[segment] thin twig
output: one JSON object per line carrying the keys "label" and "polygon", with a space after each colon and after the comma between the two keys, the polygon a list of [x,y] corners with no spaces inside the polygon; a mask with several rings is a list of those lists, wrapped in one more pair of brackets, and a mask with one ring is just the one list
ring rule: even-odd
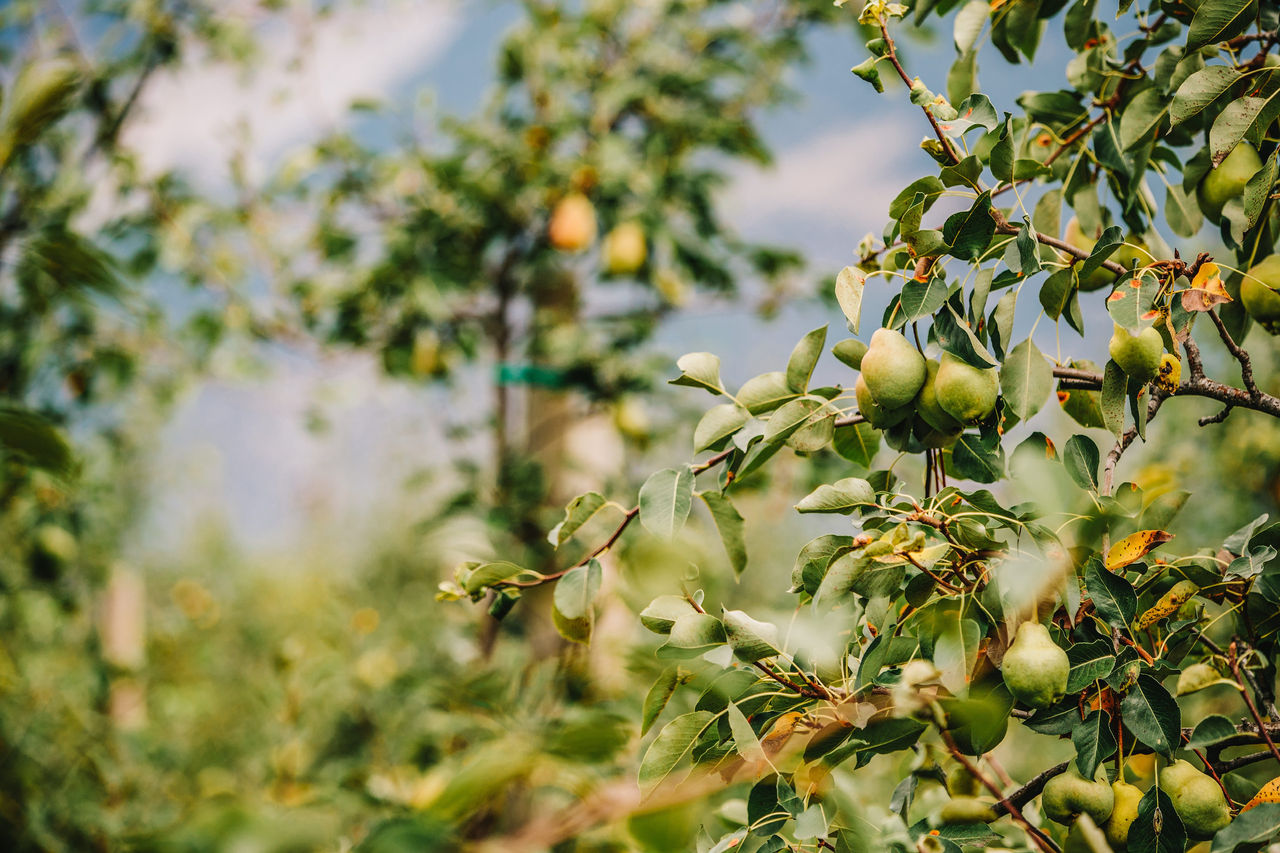
{"label": "thin twig", "polygon": [[1241,374],[1244,384],[1250,395],[1255,398],[1259,397],[1261,393],[1256,384],[1254,379],[1250,356],[1243,348],[1236,343],[1223,322],[1215,310],[1211,309],[1207,312],[1213,322],[1220,336],[1227,348],[1240,364]]}
{"label": "thin twig", "polygon": [[999,804],[1027,833],[1030,838],[1046,853],[1059,853],[1059,847],[1041,830],[1030,823],[1022,813],[1018,805],[1010,801],[999,787],[994,783],[960,750],[949,732],[941,729],[940,734],[949,751],[966,769],[976,779],[998,800]]}
{"label": "thin twig", "polygon": [[[900,62],[897,56],[895,44],[888,32],[886,22],[882,18],[878,22],[887,50],[887,56],[902,80],[910,90],[913,85],[913,81]],[[932,113],[927,106],[922,105],[921,109],[925,114],[945,152],[951,163],[955,164],[960,162],[960,158],[947,138]]]}

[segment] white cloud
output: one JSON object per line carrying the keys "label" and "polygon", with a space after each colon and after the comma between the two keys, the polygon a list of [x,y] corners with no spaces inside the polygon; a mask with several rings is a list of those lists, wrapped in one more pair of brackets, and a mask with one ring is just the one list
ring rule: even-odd
{"label": "white cloud", "polygon": [[364,4],[346,4],[305,28],[290,25],[260,32],[262,61],[247,75],[228,65],[197,57],[151,81],[144,93],[138,115],[125,130],[125,142],[139,152],[149,172],[181,167],[203,186],[221,186],[227,174],[227,156],[247,129],[254,170],[283,149],[339,121],[354,98],[383,96],[434,60],[448,47],[462,24],[462,9],[456,0],[380,0]]}

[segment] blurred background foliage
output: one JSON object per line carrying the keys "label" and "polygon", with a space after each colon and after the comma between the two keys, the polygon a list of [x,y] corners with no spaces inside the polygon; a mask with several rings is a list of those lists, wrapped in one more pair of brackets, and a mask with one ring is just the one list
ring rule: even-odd
{"label": "blurred background foliage", "polygon": [[[541,608],[497,600],[474,610],[438,605],[436,588],[462,559],[520,555],[533,568],[558,559],[545,538],[569,497],[587,487],[626,496],[670,447],[687,443],[696,392],[665,389],[671,366],[649,346],[660,323],[697,300],[749,301],[765,314],[819,289],[797,252],[740,238],[727,224],[716,195],[741,163],[771,162],[757,117],[798,94],[788,83],[816,28],[832,27],[837,10],[828,1],[739,4],[701,0],[524,2],[491,64],[491,92],[475,115],[455,117],[415,94],[387,103],[357,103],[347,123],[302,147],[261,181],[233,156],[229,187],[210,192],[177,171],[144,170],[124,133],[150,81],[193,55],[254,75],[261,31],[331,14],[336,4],[245,6],[166,0],[12,2],[0,9],[0,449],[0,840],[12,851],[540,850],[682,850],[719,836],[744,820],[743,790],[709,791],[707,802],[630,815],[645,691],[663,669],[634,613],[696,572],[706,590],[815,638],[836,631],[778,611],[794,547],[822,527],[786,511],[830,471],[866,470],[828,450],[807,464],[780,463],[741,506],[746,516],[779,521],[749,531],[750,569],[737,584],[707,517],[669,546],[639,539],[619,554],[591,647],[564,643]],[[349,562],[319,546],[287,569],[257,561],[215,528],[183,545],[181,559],[130,564],[122,542],[141,523],[156,476],[155,437],[183,395],[208,374],[253,377],[271,368],[273,347],[318,358],[351,350],[373,357],[387,376],[422,387],[453,465],[380,494],[379,523]],[[1196,501],[1175,531],[1201,542],[1275,506],[1280,489],[1280,446],[1272,420],[1238,412],[1224,430],[1200,431],[1191,419],[1165,425],[1138,481],[1149,491],[1182,488],[1233,499]],[[933,758],[877,758],[858,774],[811,780],[877,827],[897,781]],[[716,703],[718,668],[693,662],[671,673]],[[1278,387],[1274,347],[1256,331],[1249,341],[1263,388]],[[1015,775],[1026,761],[1011,740],[1001,750]],[[565,813],[583,821],[569,833],[546,818]]]}

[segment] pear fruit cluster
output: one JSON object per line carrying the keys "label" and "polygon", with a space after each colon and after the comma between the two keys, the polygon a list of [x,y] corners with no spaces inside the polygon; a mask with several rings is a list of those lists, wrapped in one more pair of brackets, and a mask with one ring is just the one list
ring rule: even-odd
{"label": "pear fruit cluster", "polygon": [[943,353],[940,360],[927,359],[898,331],[883,328],[876,331],[860,363],[861,373],[853,387],[859,411],[874,428],[888,429],[914,417],[912,432],[925,447],[940,448],[953,443],[965,428],[983,422],[995,410],[1000,390],[997,370],[976,368],[950,353]]}
{"label": "pear fruit cluster", "polygon": [[1019,628],[1011,645],[1005,652],[1001,667],[1002,677],[1011,695],[1025,706],[1035,709],[1045,708],[1059,701],[1066,694],[1070,665],[1066,652],[1053,641],[1046,626],[1036,622],[1024,622]]}

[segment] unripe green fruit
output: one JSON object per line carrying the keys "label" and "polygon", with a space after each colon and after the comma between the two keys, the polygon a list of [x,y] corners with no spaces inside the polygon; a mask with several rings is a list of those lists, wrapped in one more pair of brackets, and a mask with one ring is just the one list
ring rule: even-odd
{"label": "unripe green fruit", "polygon": [[944,410],[938,403],[936,391],[936,377],[941,364],[936,360],[929,360],[926,364],[927,373],[925,382],[915,400],[917,413],[931,428],[942,433],[951,433],[964,426]]}
{"label": "unripe green fruit", "polygon": [[1208,839],[1231,822],[1230,810],[1220,786],[1213,778],[1199,771],[1192,765],[1184,760],[1178,760],[1159,773],[1160,786],[1169,796],[1175,810],[1182,821],[1189,837],[1199,840]]}
{"label": "unripe green fruit", "polygon": [[949,446],[955,442],[963,432],[964,428],[958,424],[954,429],[947,431],[938,430],[931,426],[918,414],[913,424],[913,435],[920,444],[929,449],[941,449]]}
{"label": "unripe green fruit", "polygon": [[869,347],[861,362],[861,371],[871,395],[879,405],[886,409],[898,409],[912,402],[925,382],[927,374],[926,361],[916,348],[899,332],[883,328],[876,331],[872,336]]}
{"label": "unripe green fruit", "polygon": [[1153,327],[1146,328],[1137,335],[1132,335],[1125,329],[1117,325],[1109,344],[1109,355],[1132,381],[1142,384],[1146,384],[1155,378],[1159,372],[1163,350],[1163,341],[1158,331]]}
{"label": "unripe green fruit", "polygon": [[1205,175],[1197,190],[1197,197],[1201,210],[1210,221],[1216,223],[1220,222],[1224,205],[1232,199],[1241,195],[1249,179],[1262,168],[1262,162],[1256,150],[1251,144],[1243,142],[1236,146],[1220,164]]}
{"label": "unripe green fruit", "polygon": [[908,406],[895,409],[887,409],[881,406],[876,402],[868,388],[863,375],[859,375],[855,383],[854,390],[859,412],[867,421],[872,426],[878,429],[885,429],[897,425],[911,415],[911,410]]}
{"label": "unripe green fruit", "polygon": [[1251,268],[1241,283],[1240,292],[1241,303],[1248,314],[1272,335],[1280,333],[1280,295],[1273,288],[1280,287],[1280,255],[1270,255]]}
{"label": "unripe green fruit", "polygon": [[943,353],[934,384],[937,401],[942,410],[960,423],[968,425],[976,424],[989,416],[994,410],[999,393],[999,378],[997,369],[981,369],[973,367],[950,353]]}
{"label": "unripe green fruit", "polygon": [[1054,643],[1046,627],[1036,622],[1024,622],[1019,628],[1013,642],[1005,652],[1001,667],[1004,682],[1014,698],[1030,708],[1040,709],[1054,704],[1065,694],[1070,667],[1067,653]]}
{"label": "unripe green fruit", "polygon": [[949,793],[956,798],[977,796],[982,789],[981,781],[962,764],[957,763],[946,776],[946,786]]}
{"label": "unripe green fruit", "polygon": [[942,806],[939,815],[939,823],[944,826],[987,823],[994,822],[998,818],[992,806],[974,797],[966,796],[960,796],[950,800]]}
{"label": "unripe green fruit", "polygon": [[1041,796],[1042,810],[1046,816],[1058,823],[1069,825],[1081,814],[1088,814],[1096,824],[1101,825],[1110,817],[1115,805],[1115,796],[1111,786],[1104,781],[1092,781],[1084,778],[1072,767],[1067,771],[1052,778],[1046,783]]}
{"label": "unripe green fruit", "polygon": [[1122,780],[1118,780],[1111,785],[1114,796],[1114,808],[1103,828],[1108,843],[1116,850],[1125,850],[1130,828],[1138,814],[1138,806],[1143,794],[1142,790]]}

